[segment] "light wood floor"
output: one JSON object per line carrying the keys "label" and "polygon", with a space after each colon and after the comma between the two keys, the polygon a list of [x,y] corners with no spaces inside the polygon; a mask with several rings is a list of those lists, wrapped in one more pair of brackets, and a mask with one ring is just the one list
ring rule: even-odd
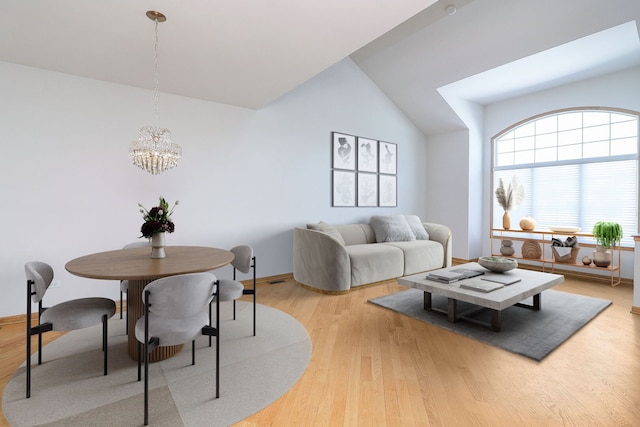
{"label": "light wood floor", "polygon": [[[273,285],[259,284],[259,302],[291,314],[305,326],[312,339],[313,351],[310,365],[295,386],[274,403],[234,426],[606,426],[640,426],[640,316],[631,314],[632,287],[624,284],[613,288],[601,283],[569,279],[554,289],[613,300],[613,304],[595,319],[540,363],[481,343],[367,303],[368,299],[405,289],[394,282],[354,291],[346,295],[335,296],[319,294],[303,288],[290,281]],[[0,329],[0,386],[2,390],[13,372],[24,359],[24,325],[8,325]],[[2,417],[0,425],[9,425]]]}

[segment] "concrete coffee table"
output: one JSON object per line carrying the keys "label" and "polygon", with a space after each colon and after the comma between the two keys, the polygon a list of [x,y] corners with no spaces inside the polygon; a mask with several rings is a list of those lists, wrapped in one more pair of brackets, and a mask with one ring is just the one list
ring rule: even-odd
{"label": "concrete coffee table", "polygon": [[[424,273],[403,277],[397,280],[399,284],[418,289],[424,291],[424,309],[430,311],[440,311],[446,313],[450,322],[455,322],[461,319],[487,326],[499,333],[501,329],[501,311],[513,305],[534,310],[541,310],[541,292],[563,282],[564,276],[556,274],[540,272],[522,269],[515,269],[501,274],[519,278],[518,282],[487,293],[461,288],[462,283],[480,282],[483,275],[447,284],[425,279],[428,273]],[[440,295],[448,298],[448,309],[444,311],[432,307],[431,301],[432,295]],[[469,317],[469,315],[483,309],[489,309],[491,313],[491,320],[489,324]],[[442,270],[469,269],[490,272],[476,263],[470,263],[456,266]],[[458,310],[458,300],[470,303],[478,307],[462,313]],[[533,304],[529,305],[520,303],[525,299],[533,295]],[[483,280],[482,283],[490,283]]]}

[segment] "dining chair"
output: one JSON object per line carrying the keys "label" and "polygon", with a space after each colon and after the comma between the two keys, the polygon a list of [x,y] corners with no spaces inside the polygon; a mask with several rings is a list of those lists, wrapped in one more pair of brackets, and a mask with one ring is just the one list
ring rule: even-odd
{"label": "dining chair", "polygon": [[[221,301],[229,301],[233,300],[233,319],[236,320],[236,300],[242,295],[253,295],[253,336],[256,336],[256,272],[255,268],[256,260],[251,246],[243,245],[234,247],[230,250],[234,255],[234,259],[231,263],[233,267],[233,280],[224,279],[220,279],[221,297]],[[236,276],[237,270],[247,275],[251,270],[253,274],[252,287],[249,289],[245,288],[244,284],[236,280]],[[241,291],[240,295],[236,295],[239,289]]]}
{"label": "dining chair", "polygon": [[[90,297],[66,301],[47,308],[43,307],[42,301],[53,280],[54,274],[52,267],[44,262],[29,262],[24,265],[27,279],[27,323],[26,346],[26,398],[30,398],[31,390],[31,336],[38,334],[38,365],[42,364],[42,334],[49,331],[67,331],[81,329],[102,323],[102,349],[104,354],[103,369],[104,375],[107,375],[108,347],[107,343],[108,333],[108,321],[116,312],[116,303],[111,299],[99,297]],[[32,325],[32,302],[38,304],[38,325]]]}
{"label": "dining chair", "polygon": [[[128,293],[129,284],[129,280],[120,280],[120,319],[124,318],[123,317],[123,294]],[[137,248],[144,247],[150,247],[150,242],[148,239],[144,241],[138,241],[130,243],[125,245],[123,249]],[[128,335],[128,309],[127,311],[127,316],[125,326],[125,334]]]}
{"label": "dining chair", "polygon": [[219,397],[219,340],[217,336],[217,317],[216,327],[208,326],[209,319],[205,309],[215,295],[217,280],[212,273],[190,273],[157,279],[145,286],[143,291],[144,299],[144,315],[135,323],[135,336],[138,342],[138,381],[141,381],[141,359],[144,352],[144,425],[148,425],[148,412],[149,353],[158,347],[178,345],[192,341],[192,365],[195,365],[195,338],[200,335],[216,336],[216,398]]}

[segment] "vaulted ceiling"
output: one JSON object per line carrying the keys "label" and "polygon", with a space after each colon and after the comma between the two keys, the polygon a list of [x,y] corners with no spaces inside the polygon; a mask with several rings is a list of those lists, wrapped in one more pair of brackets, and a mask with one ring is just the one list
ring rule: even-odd
{"label": "vaulted ceiling", "polygon": [[[293,0],[249,1],[228,0],[142,1],[58,0],[54,1],[4,0],[0,4],[0,60],[143,88],[153,89],[153,59],[154,23],[145,16],[146,10],[161,10],[168,20],[159,24],[160,91],[249,108],[261,108],[349,55],[395,104],[426,134],[442,133],[465,127],[445,99],[448,95],[483,103],[640,64],[638,25],[640,21],[640,0],[508,0],[402,0],[326,0],[318,3]],[[454,15],[445,11],[449,5],[457,6]]]}

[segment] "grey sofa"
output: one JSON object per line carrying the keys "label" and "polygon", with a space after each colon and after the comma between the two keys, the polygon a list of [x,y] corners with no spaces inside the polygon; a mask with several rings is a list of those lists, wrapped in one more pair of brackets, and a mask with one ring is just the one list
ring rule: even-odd
{"label": "grey sofa", "polygon": [[309,225],[305,228],[296,226],[293,237],[293,274],[296,281],[305,286],[324,293],[338,294],[347,292],[352,288],[417,273],[451,266],[451,233],[449,228],[443,225],[432,223],[421,223],[428,235],[426,240],[386,241],[377,236],[371,224],[353,224],[331,225],[322,223]]}

